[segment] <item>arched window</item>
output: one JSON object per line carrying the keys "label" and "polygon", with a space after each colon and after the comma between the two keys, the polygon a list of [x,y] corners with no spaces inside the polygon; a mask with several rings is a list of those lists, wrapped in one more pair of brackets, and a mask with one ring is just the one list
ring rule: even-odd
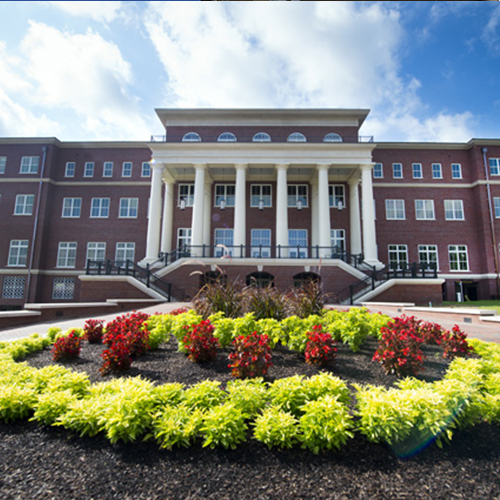
{"label": "arched window", "polygon": [[236,136],[233,134],[229,132],[225,132],[220,135],[217,140],[219,142],[236,142]]}
{"label": "arched window", "polygon": [[342,138],[339,134],[335,133],[329,133],[324,137],[323,141],[326,142],[342,142]]}
{"label": "arched window", "polygon": [[311,282],[319,284],[321,279],[319,275],[315,273],[311,272],[303,272],[297,274],[293,276],[293,283],[294,287],[301,287]]}
{"label": "arched window", "polygon": [[272,274],[265,272],[255,272],[246,276],[246,282],[247,286],[256,286],[260,288],[273,287],[274,285],[274,277]]}
{"label": "arched window", "polygon": [[297,132],[290,134],[288,137],[287,142],[307,142],[306,138],[302,133]]}
{"label": "arched window", "polygon": [[182,142],[201,142],[201,138],[198,133],[193,132],[189,132],[184,135],[182,139]]}
{"label": "arched window", "polygon": [[252,142],[271,142],[271,138],[270,135],[264,132],[260,132],[255,134],[252,140],[254,141]]}

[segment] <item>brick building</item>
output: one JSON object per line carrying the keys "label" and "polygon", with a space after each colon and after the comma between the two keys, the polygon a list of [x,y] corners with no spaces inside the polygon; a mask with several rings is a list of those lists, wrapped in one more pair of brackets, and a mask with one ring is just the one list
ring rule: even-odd
{"label": "brick building", "polygon": [[102,301],[111,298],[161,297],[167,293],[178,299],[191,295],[204,282],[218,275],[248,283],[273,284],[283,291],[310,278],[320,280],[325,291],[340,302],[363,300],[409,300],[420,303],[454,300],[458,294],[471,300],[499,297],[500,189],[500,140],[474,140],[464,143],[379,143],[358,134],[368,110],[156,110],[167,134],[147,142],[62,142],[54,138],[0,139],[0,310],[22,308],[25,303]]}

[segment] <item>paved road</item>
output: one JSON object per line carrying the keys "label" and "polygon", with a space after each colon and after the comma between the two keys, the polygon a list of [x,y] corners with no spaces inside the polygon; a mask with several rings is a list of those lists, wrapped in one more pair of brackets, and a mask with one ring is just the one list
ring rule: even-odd
{"label": "paved road", "polygon": [[[447,320],[444,314],[442,320],[438,320],[425,317],[425,312],[419,312],[414,314],[420,319],[439,323],[439,324],[450,331],[456,323],[470,337],[492,342],[500,343],[500,323],[496,324],[489,324],[485,323],[477,324],[470,324]],[[87,318],[64,320],[58,322],[38,323],[22,327],[4,329],[0,331],[0,341],[14,340],[28,336],[34,333],[45,334],[50,327],[57,326],[64,330],[71,328],[83,327]],[[142,309],[140,310],[149,314],[169,312],[180,307],[189,306],[187,303],[165,303]],[[117,313],[100,316],[93,316],[94,319],[102,319],[107,322],[115,318]],[[384,312],[383,308],[376,306],[370,312]],[[342,309],[348,309],[348,307],[339,307]]]}

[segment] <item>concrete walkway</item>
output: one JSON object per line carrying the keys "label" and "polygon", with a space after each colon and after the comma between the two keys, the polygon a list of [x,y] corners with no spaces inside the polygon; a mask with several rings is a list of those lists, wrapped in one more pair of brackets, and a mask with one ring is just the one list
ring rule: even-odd
{"label": "concrete walkway", "polygon": [[[477,338],[486,341],[500,343],[500,323],[493,323],[481,322],[473,324],[457,321],[450,321],[444,313],[441,318],[436,319],[435,314],[435,310],[429,309],[432,316],[426,316],[426,311],[420,311],[410,314],[406,312],[407,315],[413,315],[419,319],[439,323],[444,329],[451,330],[456,323],[470,338]],[[78,327],[82,329],[88,317],[84,318],[64,320],[57,322],[39,323],[22,327],[18,327],[0,330],[0,341],[9,341],[29,336],[34,333],[45,334],[51,326],[56,326],[64,330]],[[162,313],[167,313],[175,309],[182,307],[189,307],[190,303],[164,303],[145,308],[140,310],[149,314]],[[390,316],[395,316],[394,312],[394,308],[385,310],[380,304],[373,307],[368,307],[368,310],[373,313],[381,312]],[[92,316],[93,319],[103,319],[106,323],[120,315],[115,313],[101,316]],[[349,310],[349,307],[329,306],[330,307]]]}

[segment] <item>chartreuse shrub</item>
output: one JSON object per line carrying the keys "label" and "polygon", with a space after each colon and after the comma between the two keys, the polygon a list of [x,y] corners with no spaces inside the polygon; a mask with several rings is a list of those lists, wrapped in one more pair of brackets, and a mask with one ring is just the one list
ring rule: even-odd
{"label": "chartreuse shrub", "polygon": [[153,350],[158,349],[161,344],[165,342],[170,338],[172,325],[175,315],[169,314],[164,314],[152,315],[146,320],[147,328],[149,332],[149,347]]}
{"label": "chartreuse shrub", "polygon": [[266,410],[255,419],[253,435],[255,439],[265,444],[270,448],[275,447],[282,449],[288,449],[293,447],[298,441],[299,428],[298,427],[298,419],[292,414],[277,407],[273,406]]}
{"label": "chartreuse shrub", "polygon": [[226,388],[228,395],[227,401],[243,412],[247,418],[252,418],[264,409],[269,399],[267,388],[267,385],[262,378],[256,378],[252,379],[236,379],[228,382]]}
{"label": "chartreuse shrub", "polygon": [[203,447],[209,446],[213,448],[217,446],[222,446],[227,449],[228,448],[235,449],[238,444],[246,441],[246,432],[248,428],[246,421],[245,415],[240,408],[229,402],[212,408],[205,413],[203,417],[203,422],[200,430],[204,438]]}
{"label": "chartreuse shrub", "polygon": [[227,396],[226,392],[220,388],[220,382],[216,381],[205,380],[185,390],[184,399],[184,404],[189,408],[207,410],[223,403]]}

